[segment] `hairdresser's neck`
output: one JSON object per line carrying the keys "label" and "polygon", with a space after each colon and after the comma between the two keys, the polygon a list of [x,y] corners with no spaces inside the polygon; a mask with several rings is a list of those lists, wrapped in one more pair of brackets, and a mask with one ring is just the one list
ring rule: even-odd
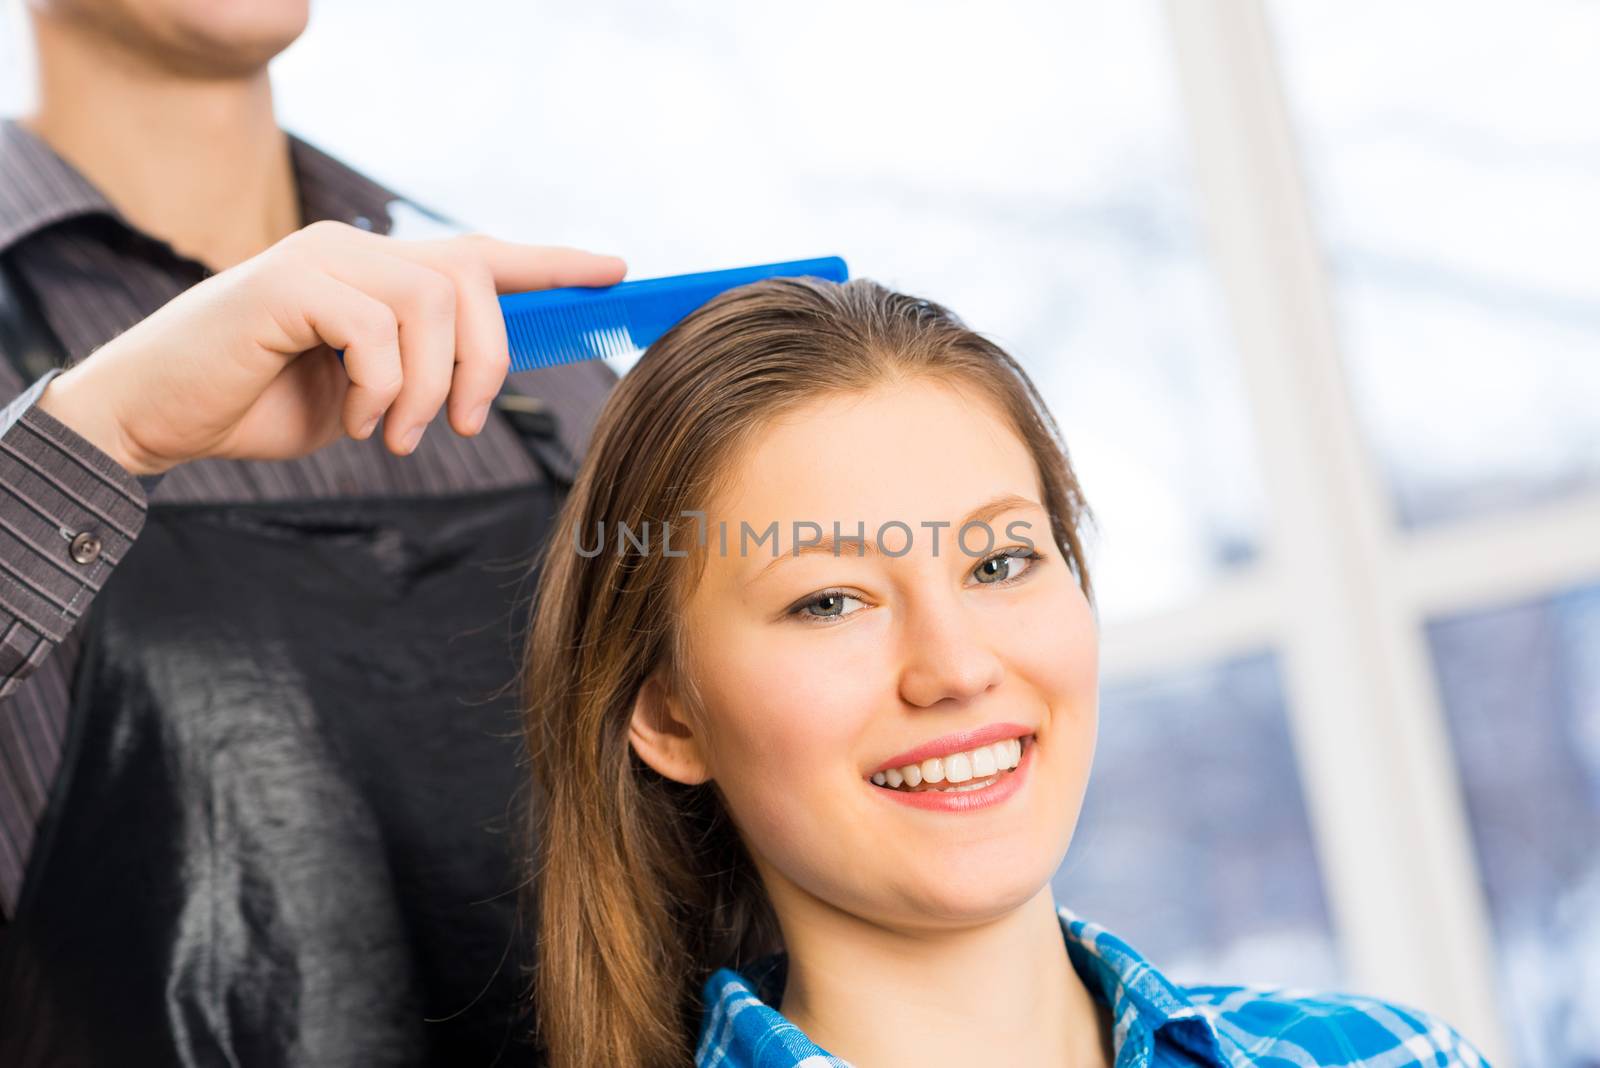
{"label": "hairdresser's neck", "polygon": [[1113,1063],[1109,1021],[1070,963],[1048,886],[1026,905],[1001,919],[979,927],[947,932],[896,932],[865,923],[795,891],[775,894],[789,956],[789,973],[780,1010],[824,1049],[865,1068],[906,1064],[1003,1064],[1020,1068],[1108,1068]]}
{"label": "hairdresser's neck", "polygon": [[270,84],[266,68],[243,77],[205,78],[178,74],[81,28],[35,13],[33,18],[38,62],[37,107],[21,121],[94,184],[134,227],[169,242],[177,251],[219,271],[253,255],[299,227],[300,213],[287,139],[275,122]]}

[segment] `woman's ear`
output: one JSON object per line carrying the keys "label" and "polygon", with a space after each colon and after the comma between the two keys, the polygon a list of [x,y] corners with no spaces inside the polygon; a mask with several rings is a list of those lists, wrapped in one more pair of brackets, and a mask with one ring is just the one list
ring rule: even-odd
{"label": "woman's ear", "polygon": [[690,785],[703,783],[711,777],[700,738],[695,732],[679,701],[670,691],[659,670],[650,674],[641,686],[635,700],[629,735],[631,745],[645,763],[668,779]]}

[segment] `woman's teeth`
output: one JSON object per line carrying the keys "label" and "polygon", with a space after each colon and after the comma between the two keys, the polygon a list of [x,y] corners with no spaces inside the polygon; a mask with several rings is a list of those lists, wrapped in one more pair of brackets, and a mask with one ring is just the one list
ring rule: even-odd
{"label": "woman's teeth", "polygon": [[999,772],[1015,768],[1020,762],[1024,739],[1014,738],[959,753],[930,758],[921,762],[874,773],[870,778],[874,784],[900,790],[937,789],[946,792],[960,792],[984,788]]}

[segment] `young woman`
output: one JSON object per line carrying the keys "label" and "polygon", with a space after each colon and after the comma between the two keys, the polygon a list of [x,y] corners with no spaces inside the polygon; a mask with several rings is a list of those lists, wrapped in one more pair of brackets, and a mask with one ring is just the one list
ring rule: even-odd
{"label": "young woman", "polygon": [[1097,631],[1078,531],[1087,511],[1052,419],[1019,365],[941,307],[870,283],[791,279],[760,282],[714,299],[656,342],[610,397],[544,563],[528,655],[526,724],[533,769],[538,1029],[553,1068],[970,1065],[1041,1066],[1210,1065],[1482,1065],[1481,1057],[1450,1027],[1420,1012],[1366,998],[1171,983],[1119,938],[1052,901],[1050,886],[1078,819],[1097,735]]}

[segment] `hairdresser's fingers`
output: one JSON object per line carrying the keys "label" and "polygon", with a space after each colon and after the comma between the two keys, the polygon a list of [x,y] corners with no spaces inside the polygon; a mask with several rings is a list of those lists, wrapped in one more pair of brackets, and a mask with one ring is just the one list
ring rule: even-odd
{"label": "hairdresser's fingers", "polygon": [[449,409],[451,424],[459,433],[474,434],[482,427],[490,404],[501,388],[510,365],[504,320],[496,294],[563,286],[608,286],[621,280],[627,267],[620,258],[563,247],[536,246],[503,241],[477,233],[437,241],[392,243],[393,252],[449,275],[456,285],[458,297],[456,370],[450,392]]}
{"label": "hairdresser's fingers", "polygon": [[489,270],[497,292],[503,293],[568,286],[600,287],[620,282],[628,269],[623,258],[564,246],[548,246],[505,241],[478,232],[434,240],[401,240],[368,232],[340,223],[326,221],[315,223],[301,231],[305,241],[318,248],[367,246],[432,267],[463,256],[477,261]]}
{"label": "hairdresser's fingers", "polygon": [[[403,260],[447,277],[454,288],[455,314],[451,317],[453,360],[448,390],[450,424],[461,434],[476,433],[482,426],[489,405],[501,387],[509,367],[505,326],[495,294],[565,286],[608,286],[621,280],[627,269],[621,258],[566,247],[520,244],[473,233],[431,242],[397,240],[331,222],[307,228],[308,238],[327,256],[338,256],[354,249]],[[385,438],[391,449],[403,453],[414,447],[419,407],[411,402],[414,376],[411,339],[418,334],[404,308],[400,308],[402,352],[406,359],[406,380],[401,397],[385,422]],[[433,358],[416,366],[428,379],[416,387],[432,403],[441,385]],[[437,413],[438,403],[426,411],[423,425]],[[431,352],[433,333],[429,331],[422,345]]]}
{"label": "hairdresser's fingers", "polygon": [[448,417],[453,428],[462,435],[476,434],[484,424],[490,406],[502,386],[510,366],[505,322],[497,298],[493,278],[486,265],[463,244],[442,243],[440,254],[424,261],[451,280],[455,290],[457,306],[455,321],[455,365],[449,390]]}
{"label": "hairdresser's fingers", "polygon": [[344,395],[341,421],[347,434],[355,438],[367,438],[398,394],[404,379],[400,347],[399,322],[390,305],[328,274],[312,274],[305,277],[300,298],[302,314],[321,342],[344,352],[343,370],[350,383]]}
{"label": "hairdresser's fingers", "polygon": [[341,248],[329,256],[326,269],[328,273],[390,306],[398,322],[403,380],[385,415],[383,433],[386,447],[399,456],[411,453],[449,395],[455,362],[457,293],[453,281],[441,272],[404,258],[362,249]]}
{"label": "hairdresser's fingers", "polygon": [[[568,286],[598,287],[618,283],[626,273],[626,264],[621,258],[562,246],[543,246],[504,241],[481,234],[468,234],[435,242],[400,242],[397,254],[419,258],[426,262],[433,257],[458,255],[460,250],[487,269],[497,292],[504,293]],[[456,246],[444,250],[439,246]]]}

